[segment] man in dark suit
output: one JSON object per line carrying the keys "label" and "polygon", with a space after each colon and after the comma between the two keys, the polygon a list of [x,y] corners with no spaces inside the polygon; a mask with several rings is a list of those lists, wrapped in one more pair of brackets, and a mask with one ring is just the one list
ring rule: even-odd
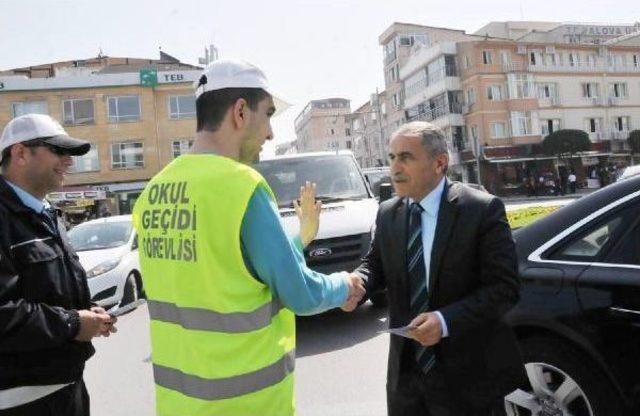
{"label": "man in dark suit", "polygon": [[392,136],[389,153],[392,178],[397,197],[382,203],[378,212],[375,235],[369,252],[355,273],[366,279],[368,293],[387,288],[389,303],[389,324],[391,328],[410,325],[409,338],[392,334],[388,366],[387,397],[389,415],[471,416],[476,415],[498,415],[504,412],[503,397],[519,386],[524,377],[524,370],[514,335],[501,318],[519,299],[516,254],[503,203],[496,197],[447,180],[445,176],[449,161],[446,141],[440,130],[425,122],[413,122],[403,126]]}

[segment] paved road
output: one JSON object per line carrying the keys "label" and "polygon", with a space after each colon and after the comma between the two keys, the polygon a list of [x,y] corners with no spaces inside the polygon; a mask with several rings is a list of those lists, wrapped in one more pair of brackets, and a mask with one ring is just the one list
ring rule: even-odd
{"label": "paved road", "polygon": [[[296,365],[296,385],[298,414],[302,416],[366,416],[386,416],[385,393],[386,358],[388,350],[388,335],[377,334],[378,330],[386,328],[386,311],[374,308],[366,304],[352,314],[334,312],[319,316],[298,319],[298,347]],[[87,363],[85,377],[91,397],[92,416],[154,416],[152,371],[149,360],[150,348],[148,337],[148,319],[146,307],[144,306],[120,319],[118,324],[119,332],[108,339],[99,339],[94,343],[98,353]]]}

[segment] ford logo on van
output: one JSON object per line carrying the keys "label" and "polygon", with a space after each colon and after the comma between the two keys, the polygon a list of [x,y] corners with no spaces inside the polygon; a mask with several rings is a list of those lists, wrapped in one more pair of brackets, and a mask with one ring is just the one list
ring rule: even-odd
{"label": "ford logo on van", "polygon": [[332,254],[332,250],[328,248],[319,248],[311,251],[310,250],[309,256],[312,257],[324,257],[328,256]]}

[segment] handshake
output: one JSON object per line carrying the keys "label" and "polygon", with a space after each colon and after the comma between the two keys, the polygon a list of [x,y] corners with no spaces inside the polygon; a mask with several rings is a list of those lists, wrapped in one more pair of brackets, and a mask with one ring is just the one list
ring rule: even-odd
{"label": "handshake", "polygon": [[363,280],[358,274],[354,273],[350,273],[346,278],[349,291],[348,297],[346,301],[341,308],[343,311],[350,312],[354,310],[358,305],[364,297],[366,291]]}

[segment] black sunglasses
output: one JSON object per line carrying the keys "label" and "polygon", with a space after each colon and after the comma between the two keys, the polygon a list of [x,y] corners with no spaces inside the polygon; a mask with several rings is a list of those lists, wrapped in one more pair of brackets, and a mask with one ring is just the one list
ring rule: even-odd
{"label": "black sunglasses", "polygon": [[41,140],[36,140],[22,143],[25,147],[33,148],[31,147],[46,147],[50,151],[58,156],[64,156],[71,155],[70,151],[67,149],[50,144]]}

